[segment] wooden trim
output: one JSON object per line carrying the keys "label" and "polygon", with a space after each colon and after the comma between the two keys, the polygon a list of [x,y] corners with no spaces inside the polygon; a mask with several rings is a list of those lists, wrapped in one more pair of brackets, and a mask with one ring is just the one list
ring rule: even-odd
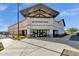
{"label": "wooden trim", "polygon": [[32,16],[28,16],[26,17],[35,18],[52,18],[50,17],[38,17]]}
{"label": "wooden trim", "polygon": [[[39,11],[40,12],[41,11],[49,15],[51,16],[49,17],[55,17],[55,16],[48,13],[40,9],[38,10],[36,10],[32,12],[28,13],[28,16],[31,17],[33,16],[29,16],[31,14]],[[23,16],[26,17],[27,17],[27,16]]]}
{"label": "wooden trim", "polygon": [[64,24],[65,27],[66,25],[64,19],[62,19],[62,20]]}
{"label": "wooden trim", "polygon": [[38,7],[44,7],[46,10],[46,7],[48,11],[49,10],[52,15],[54,11],[55,15],[52,16],[56,17],[59,13],[59,12],[52,9],[42,4],[38,4],[36,5],[35,5],[31,7],[20,11],[21,14],[24,15],[26,14],[24,14],[27,10],[26,16],[28,16],[30,8],[31,9],[36,7],[40,8]]}

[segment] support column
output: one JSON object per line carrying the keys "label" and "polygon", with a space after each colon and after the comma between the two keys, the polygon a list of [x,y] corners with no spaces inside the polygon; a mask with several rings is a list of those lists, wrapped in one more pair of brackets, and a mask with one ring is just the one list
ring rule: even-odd
{"label": "support column", "polygon": [[27,38],[27,30],[24,30],[24,33]]}
{"label": "support column", "polygon": [[50,37],[53,37],[53,30],[51,28],[49,33]]}
{"label": "support column", "polygon": [[30,37],[30,29],[27,29],[27,37]]}

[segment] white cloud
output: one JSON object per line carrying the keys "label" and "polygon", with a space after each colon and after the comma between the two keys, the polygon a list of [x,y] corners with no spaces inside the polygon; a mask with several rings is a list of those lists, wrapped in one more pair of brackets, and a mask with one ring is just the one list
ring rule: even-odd
{"label": "white cloud", "polygon": [[3,11],[7,9],[7,6],[5,5],[0,5],[0,11]]}
{"label": "white cloud", "polygon": [[30,6],[34,4],[35,3],[23,3],[22,6]]}
{"label": "white cloud", "polygon": [[24,3],[20,6],[20,10],[26,8],[27,7],[29,7],[35,4],[33,3]]}
{"label": "white cloud", "polygon": [[0,19],[0,23],[3,23],[5,21],[2,19]]}
{"label": "white cloud", "polygon": [[0,31],[6,31],[8,28],[8,24],[7,24],[2,20],[4,19],[0,19]]}
{"label": "white cloud", "polygon": [[61,12],[60,16],[70,16],[79,14],[79,8],[74,8],[76,9],[69,9]]}
{"label": "white cloud", "polygon": [[6,27],[2,28],[0,28],[0,31],[7,31],[9,29]]}

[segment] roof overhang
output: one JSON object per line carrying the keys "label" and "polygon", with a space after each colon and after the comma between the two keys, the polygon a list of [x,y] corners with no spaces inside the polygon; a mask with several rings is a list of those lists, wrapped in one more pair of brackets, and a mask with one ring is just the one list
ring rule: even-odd
{"label": "roof overhang", "polygon": [[62,19],[64,26],[66,26],[64,19]]}
{"label": "roof overhang", "polygon": [[35,5],[31,7],[21,10],[20,12],[24,17],[28,17],[30,13],[34,12],[35,11],[40,9],[51,15],[53,16],[51,17],[56,17],[59,13],[59,12],[48,7],[42,4],[38,4],[36,5]]}

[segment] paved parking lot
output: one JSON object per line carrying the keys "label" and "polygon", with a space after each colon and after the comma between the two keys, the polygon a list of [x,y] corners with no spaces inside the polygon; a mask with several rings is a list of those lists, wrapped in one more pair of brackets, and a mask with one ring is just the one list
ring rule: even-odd
{"label": "paved parking lot", "polygon": [[79,34],[78,36],[76,35],[72,35],[70,39],[70,40],[75,41],[79,41]]}
{"label": "paved parking lot", "polygon": [[[59,41],[59,38],[56,38],[55,39],[54,38],[52,39],[53,41],[51,42],[51,41],[45,41],[45,40],[42,40],[40,39],[38,40],[38,38],[36,39],[35,38],[29,38],[29,39],[26,38],[26,39],[22,40],[22,41],[13,40],[9,38],[8,39],[2,39],[0,40],[3,44],[5,48],[4,50],[0,52],[0,54],[1,56],[60,56],[63,50],[64,49],[72,50],[73,51],[79,52],[79,49],[72,46],[71,45],[64,44],[61,42],[59,43],[59,42],[57,42],[57,39]],[[62,39],[60,39],[60,41],[62,41],[63,40],[63,43],[65,41],[65,43],[71,44],[76,42],[70,42],[70,43],[68,43],[68,39],[69,37],[64,37],[64,39],[63,38]],[[77,43],[76,46],[79,47],[79,44]],[[66,40],[64,40],[65,38]],[[44,39],[44,38],[43,38]],[[47,40],[47,39],[46,39]],[[56,42],[55,41],[56,41]]]}

